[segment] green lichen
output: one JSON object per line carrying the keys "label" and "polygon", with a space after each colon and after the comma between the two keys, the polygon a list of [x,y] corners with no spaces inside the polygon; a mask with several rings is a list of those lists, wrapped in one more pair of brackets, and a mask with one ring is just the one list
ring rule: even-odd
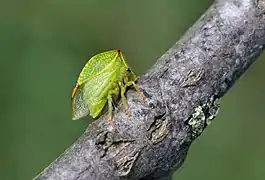
{"label": "green lichen", "polygon": [[194,110],[194,112],[191,116],[188,121],[188,124],[191,128],[191,134],[193,139],[194,139],[200,135],[203,131],[212,121],[217,115],[220,107],[220,99],[214,96],[211,96],[208,101],[205,103],[196,107]]}

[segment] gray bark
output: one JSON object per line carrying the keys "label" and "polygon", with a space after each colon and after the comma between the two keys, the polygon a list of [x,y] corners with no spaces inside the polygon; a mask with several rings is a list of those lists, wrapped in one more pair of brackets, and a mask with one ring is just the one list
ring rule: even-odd
{"label": "gray bark", "polygon": [[216,115],[220,106],[219,100],[262,52],[265,42],[265,0],[220,0],[215,2],[175,45],[165,53],[147,73],[142,76],[137,83],[146,97],[146,102],[142,102],[138,94],[132,88],[126,93],[131,115],[129,118],[120,102],[114,112],[114,121],[116,130],[111,129],[107,122],[108,116],[104,115],[90,125],[79,139],[47,168],[35,178],[39,180],[49,179],[64,180],[129,180],[170,179],[171,174],[182,165],[187,154],[190,145],[204,130]]}

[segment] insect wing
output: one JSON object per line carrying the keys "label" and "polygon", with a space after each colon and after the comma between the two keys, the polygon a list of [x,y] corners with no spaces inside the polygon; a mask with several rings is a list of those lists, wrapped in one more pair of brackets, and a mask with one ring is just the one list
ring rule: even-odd
{"label": "insect wing", "polygon": [[[97,100],[98,101],[103,98],[106,97],[111,85],[112,85],[113,79],[115,76],[116,69],[113,69],[109,71],[104,71],[93,78],[85,83],[84,86],[83,92],[84,94],[84,100],[91,104],[97,104]],[[94,98],[91,98],[92,97]]]}
{"label": "insect wing", "polygon": [[92,57],[86,64],[82,70],[77,81],[80,86],[82,84],[92,77],[95,76],[103,70],[116,58],[118,57],[119,51],[117,50],[113,50],[101,53],[100,53]]}
{"label": "insect wing", "polygon": [[83,86],[81,86],[81,87],[77,89],[75,94],[72,100],[72,118],[73,120],[77,120],[88,115],[89,113],[89,109],[87,104],[84,99],[83,92]]}
{"label": "insect wing", "polygon": [[[115,70],[109,71],[104,71],[97,76],[95,76],[91,79],[87,81],[76,90],[72,100],[72,119],[75,120],[79,119],[86,116],[90,113],[93,116],[97,116],[98,112],[99,109],[96,109],[98,102],[102,100],[103,97],[107,95],[109,85],[111,85],[111,78],[114,76],[111,76],[115,73]],[[102,106],[100,110],[102,110]]]}

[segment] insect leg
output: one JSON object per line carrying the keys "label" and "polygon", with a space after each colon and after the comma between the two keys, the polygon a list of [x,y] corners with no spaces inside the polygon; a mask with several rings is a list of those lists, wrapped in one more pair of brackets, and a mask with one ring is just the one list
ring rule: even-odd
{"label": "insect leg", "polygon": [[135,81],[129,81],[125,83],[125,86],[128,87],[133,85],[133,86],[137,92],[141,97],[143,102],[147,101],[145,99],[145,95],[141,92],[139,88],[135,83]]}
{"label": "insect leg", "polygon": [[113,119],[113,114],[112,116],[113,108],[113,104],[112,106],[113,100],[112,95],[118,95],[119,91],[118,89],[113,89],[115,90],[110,90],[108,93],[107,100],[108,98],[108,115],[109,117],[108,121],[110,125],[114,128]]}
{"label": "insect leg", "polygon": [[145,95],[141,92],[143,91],[140,91],[139,87],[136,85],[134,81],[132,81],[132,84],[138,93],[141,97],[143,102],[147,101],[146,100]]}
{"label": "insect leg", "polygon": [[126,86],[121,82],[119,82],[119,84],[121,91],[121,97],[123,105],[128,115],[129,116],[130,116],[130,112],[129,109],[125,95],[126,90]]}

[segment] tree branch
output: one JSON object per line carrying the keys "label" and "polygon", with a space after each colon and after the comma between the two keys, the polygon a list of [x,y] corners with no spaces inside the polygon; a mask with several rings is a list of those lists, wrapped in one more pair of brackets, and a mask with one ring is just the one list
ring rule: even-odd
{"label": "tree branch", "polygon": [[153,179],[170,179],[171,173],[179,168],[183,163],[190,145],[202,132],[216,115],[219,108],[219,100],[262,52],[265,41],[265,0],[220,0],[215,2],[185,35],[170,49],[165,53],[147,73],[140,78],[138,84],[146,97],[146,103],[141,102],[138,94],[133,90],[127,91],[127,98],[131,113],[131,117],[127,116],[123,107],[120,102],[114,113],[114,121],[116,130],[110,130],[107,121],[107,115],[103,115],[91,124],[80,138],[56,160],[40,174],[35,178],[39,180],[47,179],[52,180],[89,180],[123,180],[140,179],[144,180]]}

